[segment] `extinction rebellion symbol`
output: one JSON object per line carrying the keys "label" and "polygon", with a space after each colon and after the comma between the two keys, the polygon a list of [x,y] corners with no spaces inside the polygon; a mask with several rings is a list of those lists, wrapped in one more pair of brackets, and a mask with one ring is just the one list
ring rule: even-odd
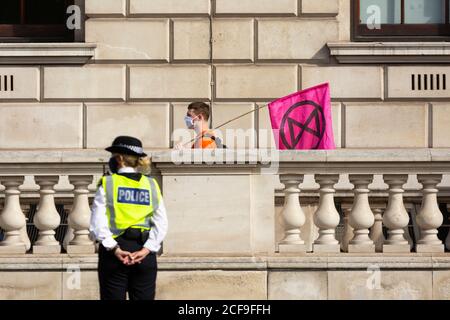
{"label": "extinction rebellion symbol", "polygon": [[[308,140],[312,142],[310,148],[314,149],[318,149],[325,133],[326,123],[323,107],[311,100],[307,100],[296,103],[289,108],[283,117],[280,128],[280,136],[283,143],[287,149],[295,149],[302,139],[306,138],[309,134]],[[299,117],[295,116],[298,112],[307,115],[306,120],[302,123],[298,121]]]}

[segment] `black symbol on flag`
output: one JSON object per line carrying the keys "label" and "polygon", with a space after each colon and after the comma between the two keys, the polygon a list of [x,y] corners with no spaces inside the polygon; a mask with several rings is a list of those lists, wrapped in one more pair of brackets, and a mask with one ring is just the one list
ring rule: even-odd
{"label": "black symbol on flag", "polygon": [[[280,136],[284,146],[288,149],[296,149],[296,147],[305,135],[312,135],[313,144],[310,148],[314,149],[318,149],[321,142],[324,136],[326,125],[326,121],[323,109],[324,108],[312,100],[306,100],[295,104],[290,107],[283,117],[280,128]],[[312,111],[309,114],[306,121],[302,123],[295,119],[294,116],[296,112],[302,111],[301,109],[307,106],[312,107]],[[295,127],[300,128],[300,132],[296,136],[295,131]],[[315,127],[310,125],[314,122]]]}

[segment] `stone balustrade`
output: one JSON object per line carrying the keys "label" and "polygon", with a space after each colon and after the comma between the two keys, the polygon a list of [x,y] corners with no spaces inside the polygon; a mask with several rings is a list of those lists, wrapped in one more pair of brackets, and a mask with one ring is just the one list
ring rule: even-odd
{"label": "stone balustrade", "polygon": [[[361,151],[289,151],[266,154],[262,151],[228,151],[218,150],[214,152],[152,152],[153,172],[160,182],[170,222],[169,232],[164,243],[164,254],[170,256],[203,254],[244,255],[287,253],[303,255],[309,253],[386,253],[401,254],[413,252],[424,253],[441,253],[450,248],[450,235],[444,240],[437,232],[450,222],[445,221],[439,204],[450,203],[450,154],[447,150]],[[51,255],[65,251],[70,254],[93,254],[96,248],[89,236],[90,202],[108,157],[107,153],[90,151],[86,154],[63,152],[56,158],[52,155],[39,158],[24,154],[14,160],[7,154],[0,156],[0,224],[5,236],[0,243],[0,254],[14,255],[27,253]],[[63,242],[55,240],[55,230],[61,225],[61,217],[55,205],[63,199],[69,205],[68,230]],[[26,233],[25,203],[37,203],[37,209],[32,222],[40,233],[32,245]],[[410,232],[411,222],[418,231],[413,242]],[[338,236],[338,227],[344,227]]]}
{"label": "stone balustrade", "polygon": [[[165,201],[171,216],[171,228],[165,243],[165,252],[170,255],[187,254],[255,254],[292,253],[298,254],[347,252],[356,254],[385,253],[399,255],[412,252],[425,253],[444,253],[444,240],[437,237],[438,229],[445,231],[450,222],[444,220],[438,205],[450,202],[450,152],[445,149],[411,149],[407,150],[353,150],[268,152],[263,150],[246,152],[237,160],[238,154],[231,151],[223,151],[196,153],[163,152],[154,154],[153,159],[156,168],[162,177]],[[344,220],[343,232],[338,237],[337,230]],[[340,215],[336,203],[340,206]]]}
{"label": "stone balustrade", "polygon": [[[281,182],[288,176],[290,181],[290,188],[297,188],[297,194],[301,193],[299,186],[302,182],[306,174],[314,174],[315,181],[319,184],[319,204],[313,215],[315,225],[318,229],[319,235],[311,249],[305,251],[334,253],[339,250],[335,247],[338,243],[333,236],[338,222],[333,194],[338,181],[336,175],[346,173],[352,186],[345,188],[354,194],[350,198],[351,205],[344,209],[344,233],[339,247],[342,251],[352,253],[409,253],[412,249],[419,253],[439,253],[445,251],[444,242],[437,237],[438,230],[443,224],[443,215],[439,208],[438,195],[442,198],[441,202],[448,202],[448,188],[443,181],[443,177],[449,174],[449,153],[445,151],[431,151],[427,154],[418,150],[392,152],[380,151],[343,151],[334,151],[313,153],[302,158],[295,156],[297,152],[289,152],[281,155],[279,172]],[[413,249],[408,227],[411,218],[406,210],[405,189],[410,177],[418,181],[413,189],[408,189],[408,204],[414,197],[414,202],[421,204],[420,208],[412,224],[418,226],[420,235]],[[295,228],[301,230],[305,219],[300,202],[302,197],[296,197],[296,203],[283,206],[283,214],[294,221],[294,217],[299,217],[298,223],[285,228],[286,234]],[[328,232],[329,246],[317,246],[323,241],[325,228]],[[381,192],[386,199],[384,206],[377,199]],[[286,188],[283,191],[287,197],[292,192]],[[387,229],[387,237],[384,239],[383,226]],[[298,252],[304,252],[305,248],[298,247]],[[374,183],[375,177],[379,179],[378,185]],[[295,180],[292,173],[296,171]],[[449,235],[446,240],[448,248]],[[283,247],[278,247],[281,253]],[[383,181],[386,187],[382,187]]]}
{"label": "stone balustrade", "polygon": [[[60,254],[64,250],[70,254],[93,254],[95,250],[94,243],[89,237],[90,205],[89,201],[95,191],[95,184],[104,171],[105,152],[90,152],[88,156],[84,153],[66,151],[62,152],[50,151],[45,153],[29,152],[4,152],[0,155],[0,203],[3,207],[0,212],[0,226],[4,231],[4,239],[0,243],[0,254],[11,255],[28,253],[49,255]],[[55,231],[61,224],[61,217],[55,205],[63,203],[69,212],[67,223],[67,232],[62,243],[55,238]],[[28,224],[34,225],[38,231],[37,239],[31,244],[26,225],[29,218],[24,215],[24,209],[29,209],[31,205],[37,205],[37,210]]]}
{"label": "stone balustrade", "polygon": [[[26,218],[21,208],[20,197],[21,192],[19,187],[23,184],[25,176],[0,176],[0,181],[5,187],[5,197],[4,206],[0,216],[0,226],[5,232],[5,236],[4,240],[0,242],[0,254],[4,253],[9,254],[24,254],[27,250],[27,245],[30,241],[26,232]],[[33,178],[40,188],[39,192],[40,196],[37,211],[32,222],[39,231],[38,237],[32,247],[32,252],[36,254],[56,254],[61,253],[61,245],[55,238],[55,231],[59,226],[61,222],[61,218],[56,208],[54,196],[56,192],[54,187],[58,182],[60,177],[56,175],[37,176]],[[73,234],[66,249],[68,253],[76,253],[85,254],[94,253],[95,249],[93,241],[89,239],[89,233],[90,209],[88,195],[90,192],[87,187],[92,183],[93,175],[70,175],[69,182],[75,186],[72,206],[68,220],[68,233]]]}
{"label": "stone balustrade", "polygon": [[[368,186],[373,180],[373,175],[350,175],[350,180],[354,185],[354,197],[352,207],[345,210],[345,229],[341,244],[335,239],[335,230],[339,222],[339,215],[336,209],[333,195],[334,191],[333,184],[337,182],[336,174],[325,175],[321,174],[314,177],[321,185],[320,189],[319,204],[314,214],[314,224],[318,229],[319,237],[314,241],[313,252],[325,252],[330,253],[342,251],[352,253],[372,253],[376,252],[397,253],[406,253],[411,251],[411,246],[404,234],[410,220],[409,216],[404,204],[402,186],[406,183],[407,175],[401,174],[389,174],[383,176],[384,181],[388,183],[389,187],[388,191],[387,208],[384,210],[376,206],[372,210],[369,198],[370,190]],[[417,179],[423,184],[421,209],[416,217],[416,222],[420,230],[420,236],[414,250],[419,253],[439,253],[445,251],[443,241],[437,237],[438,229],[443,223],[443,215],[439,208],[437,196],[438,192],[436,185],[442,181],[442,174],[420,174]],[[285,237],[278,247],[280,252],[306,252],[304,242],[300,237],[300,231],[305,222],[305,215],[300,204],[299,186],[303,180],[303,175],[290,175],[280,175],[281,182],[289,183],[284,190],[286,200],[282,210],[283,217],[285,221]],[[382,229],[383,225],[387,228],[388,236],[385,240]],[[447,250],[450,239],[450,234],[446,238]]]}

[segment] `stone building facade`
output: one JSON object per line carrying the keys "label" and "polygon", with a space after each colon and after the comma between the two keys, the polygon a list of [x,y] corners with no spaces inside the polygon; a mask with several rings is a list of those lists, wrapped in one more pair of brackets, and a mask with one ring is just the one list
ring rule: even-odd
{"label": "stone building facade", "polygon": [[[81,7],[81,27],[75,30],[73,41],[56,42],[0,40],[0,178],[2,199],[11,197],[20,184],[22,209],[32,225],[31,208],[43,198],[45,186],[55,191],[55,201],[71,213],[74,200],[86,204],[79,194],[93,195],[96,180],[102,173],[108,154],[102,151],[119,134],[141,137],[145,147],[153,156],[154,174],[159,176],[167,204],[171,226],[161,261],[158,298],[346,299],[361,298],[450,299],[450,257],[442,244],[425,240],[422,252],[415,247],[422,238],[414,216],[420,215],[420,203],[426,200],[433,202],[430,220],[441,210],[443,222],[430,228],[439,230],[440,241],[445,243],[449,225],[446,204],[450,202],[450,87],[447,83],[450,46],[441,35],[358,41],[354,9],[365,1],[334,0],[77,0],[72,3]],[[173,148],[172,132],[185,126],[183,119],[188,103],[196,100],[211,103],[213,128],[254,108],[259,110],[222,128],[250,130],[244,148],[251,150],[266,149],[271,138],[268,110],[262,107],[272,100],[323,82],[330,82],[336,151],[280,153],[278,174],[266,176],[258,174],[262,162],[230,165],[173,165],[169,150]],[[97,298],[97,286],[93,250],[80,231],[80,241],[71,244],[87,248],[70,252],[65,241],[61,254],[51,255],[0,250],[0,298]],[[344,236],[348,229],[346,213],[365,215],[351,210],[358,193],[348,182],[365,190],[370,183],[370,204],[376,220],[362,229],[379,233],[382,227],[381,217],[390,201],[407,209],[411,219],[409,241],[412,251],[373,249],[345,253]],[[336,197],[340,216],[339,251],[333,242],[321,252],[312,248],[319,229],[331,229],[314,220],[327,179],[338,184]],[[286,231],[302,229],[305,248],[294,241],[282,243]],[[83,291],[69,288],[73,270],[81,270]],[[381,271],[381,288],[366,287],[368,276]],[[288,215],[303,215],[307,222],[286,226]],[[237,156],[232,149],[243,147],[225,138],[231,157]],[[213,193],[205,196],[210,201],[198,207],[206,187]],[[202,216],[207,208],[220,208],[208,217]],[[47,225],[39,231],[57,229],[60,223]],[[294,205],[299,199],[298,186],[300,182],[301,211]],[[49,220],[54,209],[39,214]],[[313,174],[334,174],[322,180]],[[33,246],[29,228],[27,250]],[[287,252],[280,251],[279,244],[288,244]],[[424,195],[438,195],[438,202]],[[75,231],[86,229],[68,224]],[[431,191],[422,191],[424,181]],[[409,226],[397,226],[390,229],[401,230]],[[73,242],[73,234],[63,239]],[[1,227],[8,230],[8,219]],[[404,201],[397,196],[404,192]]]}
{"label": "stone building facade", "polygon": [[[3,49],[2,75],[14,76],[15,91],[1,91],[2,109],[1,132],[3,149],[89,149],[102,148],[110,142],[119,128],[121,132],[141,136],[148,149],[167,149],[171,147],[170,132],[184,126],[183,119],[187,103],[193,100],[209,101],[214,98],[212,126],[216,126],[261,104],[322,82],[330,82],[336,145],[343,148],[449,148],[448,88],[439,90],[411,90],[411,75],[432,73],[445,75],[447,44],[431,45],[417,43],[407,46],[363,46],[351,41],[351,17],[350,1],[302,1],[300,6],[296,0],[269,1],[216,1],[211,9],[210,0],[181,1],[167,1],[126,0],[86,1],[85,42],[97,47],[67,47],[34,48],[17,45],[9,50]],[[267,110],[263,109],[229,126],[257,130],[269,128]],[[55,59],[56,65],[42,64],[43,56],[66,56],[66,62],[72,57],[76,65]],[[27,64],[21,63],[21,48],[29,58]],[[251,148],[259,145],[256,134],[250,143]],[[212,9],[214,14],[211,27],[209,16]],[[426,65],[434,57],[437,64]],[[47,121],[50,114],[54,121]]]}

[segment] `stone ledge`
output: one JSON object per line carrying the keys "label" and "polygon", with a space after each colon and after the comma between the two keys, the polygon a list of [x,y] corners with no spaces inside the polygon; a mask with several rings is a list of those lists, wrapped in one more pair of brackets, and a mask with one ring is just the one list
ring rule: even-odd
{"label": "stone ledge", "polygon": [[[325,150],[284,150],[278,152],[280,162],[387,162],[450,162],[450,148],[433,149],[423,148],[400,148],[398,149],[347,149]],[[0,164],[21,164],[25,163],[42,164],[69,163],[82,163],[101,164],[108,161],[110,154],[102,149],[59,149],[14,150],[2,149],[0,153]],[[185,151],[181,153],[198,156],[210,157],[219,159],[225,156],[229,156],[235,159],[242,154],[247,158],[256,158],[257,161],[263,161],[265,156],[269,156],[278,150],[254,149],[231,150],[226,149]],[[151,149],[146,151],[152,157],[152,161],[156,163],[172,163],[172,157],[173,153],[180,152],[169,149]]]}
{"label": "stone ledge", "polygon": [[82,43],[0,43],[0,65],[11,64],[86,64],[94,55],[96,44]]}
{"label": "stone ledge", "polygon": [[[372,266],[376,266],[383,269],[407,270],[411,269],[440,270],[450,270],[450,253],[430,254],[418,254],[414,253],[408,254],[350,254],[343,253],[339,254],[309,254],[300,257],[294,254],[277,254],[269,256],[228,257],[196,256],[162,256],[158,258],[159,270],[257,270],[262,271],[276,269],[327,270],[364,270]],[[49,256],[28,255],[22,256],[0,256],[0,271],[48,270],[66,270],[76,266],[83,270],[97,270],[97,255],[74,255],[60,254]]]}
{"label": "stone ledge", "polygon": [[446,42],[331,42],[327,44],[330,50],[331,56],[335,56],[339,63],[448,63],[450,60],[450,43]]}
{"label": "stone ledge", "polygon": [[[334,162],[383,162],[387,163],[392,162],[441,162],[450,161],[450,149],[404,148],[406,149],[347,149],[325,150],[288,150],[278,151],[278,162],[325,162],[329,163]],[[243,150],[218,150],[209,151],[205,150],[187,151],[182,151],[179,159],[183,159],[181,155],[202,155],[206,157],[221,159],[227,159],[227,156],[231,157],[235,157],[239,155],[244,155],[246,159],[250,159],[255,158],[259,161],[264,161],[264,156],[270,159],[271,154],[277,153],[277,150],[259,150],[255,149]],[[169,150],[165,151],[152,153],[153,162],[162,163],[168,163],[172,162],[172,156],[180,151],[176,151]]]}
{"label": "stone ledge", "polygon": [[[391,172],[414,174],[426,174],[440,172],[446,174],[450,169],[450,149],[350,149],[328,150],[307,150],[285,151],[251,149],[247,150],[230,150],[226,149],[210,150],[181,151],[181,156],[176,153],[180,151],[154,149],[145,151],[151,156],[156,175],[190,174],[194,173],[211,175],[227,173],[260,174],[262,169],[266,167],[268,174],[288,174],[294,171],[298,174],[339,174],[343,173],[354,174],[383,174]],[[10,150],[4,149],[0,154],[0,175],[49,174],[61,175],[74,174],[101,174],[110,156],[106,151],[99,149],[29,150]]]}

